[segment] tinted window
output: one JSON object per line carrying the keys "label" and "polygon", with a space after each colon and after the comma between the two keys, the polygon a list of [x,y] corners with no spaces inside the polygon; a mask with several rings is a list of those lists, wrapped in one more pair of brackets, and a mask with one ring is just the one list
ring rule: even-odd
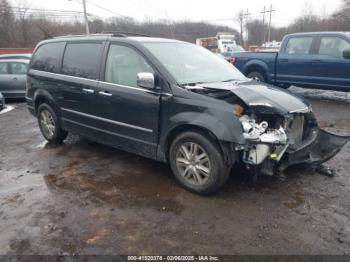
{"label": "tinted window", "polygon": [[11,73],[14,74],[23,75],[21,74],[26,74],[28,65],[24,63],[15,62],[11,62],[13,63],[10,63]]}
{"label": "tinted window", "polygon": [[103,47],[102,43],[75,43],[71,44],[67,44],[66,49],[64,56],[63,62],[62,73],[69,75],[74,76],[92,79],[98,79],[99,74],[99,70]]}
{"label": "tinted window", "polygon": [[109,51],[106,66],[105,81],[112,83],[134,87],[137,87],[136,80],[137,74],[142,72],[146,72],[155,73],[151,67],[141,55],[134,50],[125,46],[111,45]]}
{"label": "tinted window", "polygon": [[287,53],[291,55],[296,55],[309,54],[310,52],[311,47],[313,39],[312,37],[298,37],[296,38],[291,38],[288,43],[286,49],[286,53]]}
{"label": "tinted window", "polygon": [[33,58],[31,67],[34,69],[49,72],[59,73],[60,69],[60,63],[64,48],[65,44],[64,42],[61,42],[57,43],[53,43],[45,44],[39,47],[39,48],[35,53]]}
{"label": "tinted window", "polygon": [[321,39],[319,53],[321,55],[326,55],[337,58],[343,58],[343,51],[350,49],[350,44],[346,41],[338,37],[322,37]]}
{"label": "tinted window", "polygon": [[8,74],[8,68],[7,63],[0,63],[0,75],[7,74]]}

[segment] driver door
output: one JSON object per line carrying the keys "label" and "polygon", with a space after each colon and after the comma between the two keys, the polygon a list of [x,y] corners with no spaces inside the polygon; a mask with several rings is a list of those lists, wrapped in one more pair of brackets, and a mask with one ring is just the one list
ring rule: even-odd
{"label": "driver door", "polygon": [[156,155],[156,149],[158,141],[158,130],[160,103],[160,96],[159,92],[145,89],[138,87],[136,83],[137,74],[143,72],[155,73],[155,71],[139,51],[129,46],[116,44],[112,43],[109,47],[106,59],[104,74],[101,78],[105,80],[100,82],[96,94],[97,104],[95,108],[98,117],[100,117],[99,128],[104,129],[104,139],[107,139],[116,146],[128,151],[151,157]]}

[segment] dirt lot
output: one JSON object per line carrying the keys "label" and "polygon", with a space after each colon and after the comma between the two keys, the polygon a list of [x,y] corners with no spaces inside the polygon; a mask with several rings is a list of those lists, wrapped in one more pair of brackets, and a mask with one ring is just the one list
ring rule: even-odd
{"label": "dirt lot", "polygon": [[[168,166],[88,141],[71,135],[65,145],[56,146],[46,144],[38,129],[36,121],[27,111],[24,104],[13,104],[15,109],[0,116],[0,254],[345,254],[350,252],[350,173],[350,143],[328,164],[338,172],[334,179],[320,175],[308,169],[294,168],[288,171],[286,181],[273,178],[261,178],[254,189],[245,177],[233,176],[226,187],[213,197],[203,197],[190,193],[177,186]],[[350,105],[346,104],[314,100],[313,106],[321,125],[339,133],[346,133],[350,128]]]}

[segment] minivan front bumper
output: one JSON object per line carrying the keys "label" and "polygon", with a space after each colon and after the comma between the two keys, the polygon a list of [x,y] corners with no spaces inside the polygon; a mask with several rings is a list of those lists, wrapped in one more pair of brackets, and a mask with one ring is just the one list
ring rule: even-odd
{"label": "minivan front bumper", "polygon": [[316,167],[329,160],[335,156],[345,145],[350,139],[350,136],[341,136],[327,132],[327,131],[317,128],[315,128],[311,133],[308,139],[299,147],[293,151],[288,151],[281,160],[279,164],[278,171],[282,171],[291,166],[295,165],[304,164],[311,165],[312,167]]}

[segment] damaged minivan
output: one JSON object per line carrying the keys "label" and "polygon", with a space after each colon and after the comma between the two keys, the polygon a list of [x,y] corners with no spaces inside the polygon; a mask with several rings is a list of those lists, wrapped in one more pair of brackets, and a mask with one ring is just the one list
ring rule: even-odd
{"label": "damaged minivan", "polygon": [[204,48],[185,42],[120,33],[83,36],[66,36],[44,41],[38,44],[32,57],[28,73],[26,98],[29,110],[36,117],[43,136],[51,143],[61,143],[70,131],[101,143],[146,157],[169,163],[178,182],[187,189],[200,194],[212,193],[222,188],[231,173],[241,172],[251,176],[264,175],[272,176],[280,174],[288,167],[298,164],[307,164],[316,167],[336,155],[349,139],[331,134],[319,129],[310,104],[303,99],[285,90],[248,79],[230,64]]}

